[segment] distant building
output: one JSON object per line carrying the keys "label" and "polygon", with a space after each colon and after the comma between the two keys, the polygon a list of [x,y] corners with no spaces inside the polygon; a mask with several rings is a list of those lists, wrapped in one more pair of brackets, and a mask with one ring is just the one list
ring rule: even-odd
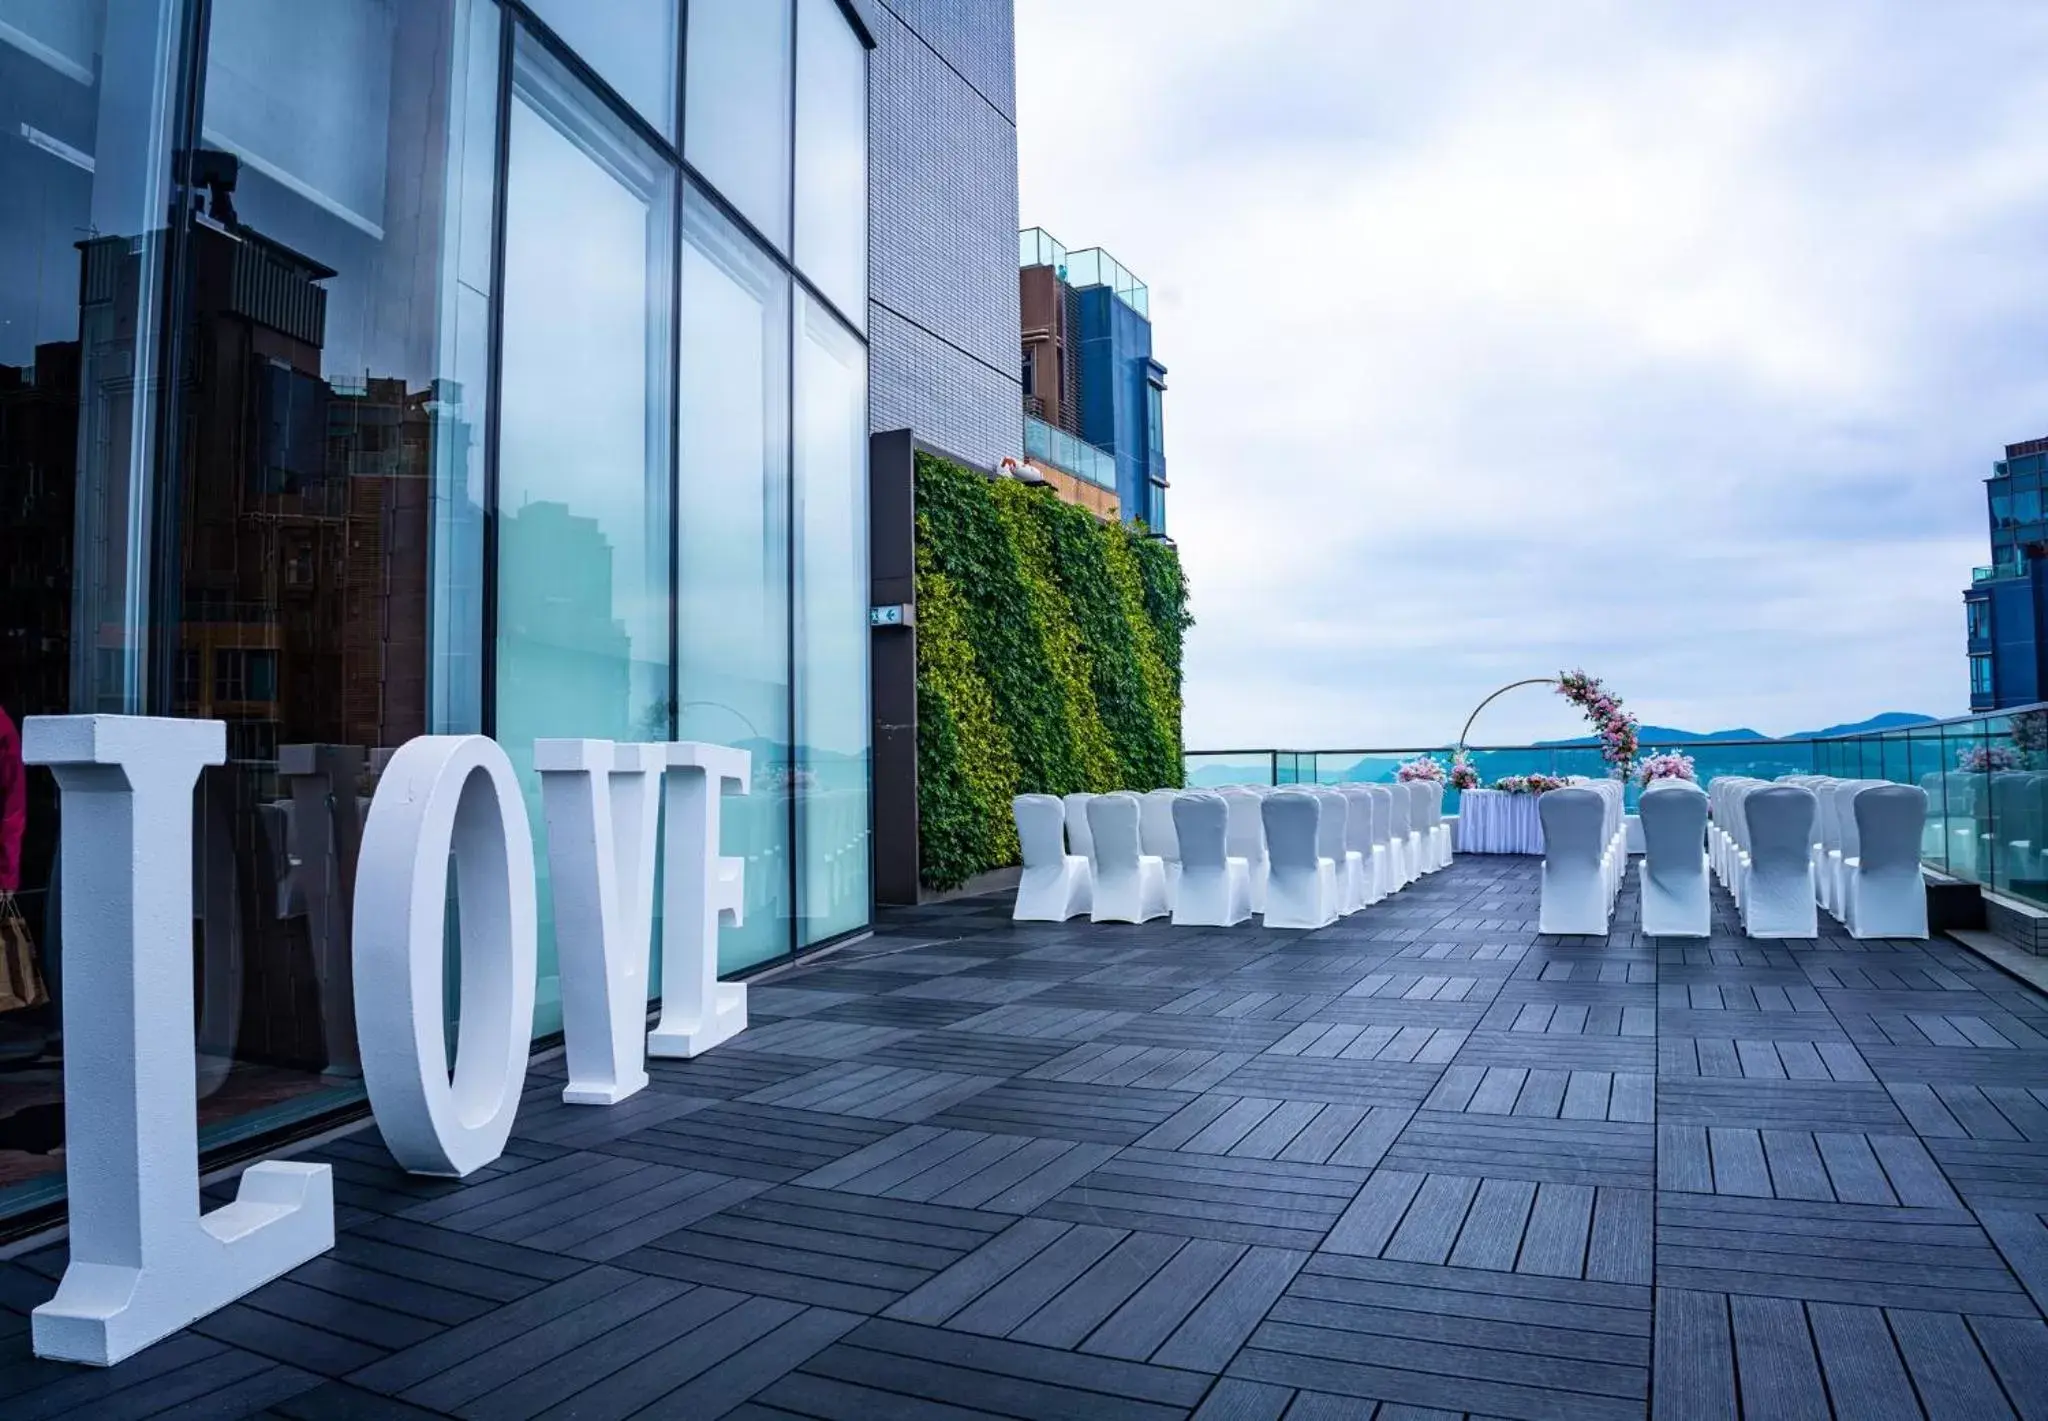
{"label": "distant building", "polygon": [[1971,710],[1993,710],[2040,701],[2048,691],[2048,663],[2044,663],[2042,628],[2048,625],[2048,516],[2044,516],[2043,485],[2048,476],[2048,437],[2006,446],[2004,459],[1996,463],[1986,485],[1992,563],[1974,569],[1971,587],[1964,592]]}
{"label": "distant building", "polygon": [[1163,400],[1167,369],[1153,357],[1148,287],[1102,248],[1070,251],[1041,228],[1020,233],[1020,294],[1026,454],[1066,498],[1165,535],[1167,475],[1163,441]]}

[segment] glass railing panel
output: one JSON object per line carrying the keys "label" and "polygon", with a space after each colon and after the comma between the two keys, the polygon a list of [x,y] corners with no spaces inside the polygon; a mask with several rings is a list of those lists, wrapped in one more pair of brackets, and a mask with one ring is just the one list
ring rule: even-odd
{"label": "glass railing panel", "polygon": [[1024,438],[1026,454],[1110,491],[1117,489],[1115,457],[1107,452],[1029,413],[1024,416]]}
{"label": "glass railing panel", "polygon": [[1927,796],[1928,808],[1922,836],[1921,857],[1924,865],[1938,872],[1949,873],[1948,847],[1951,824],[1948,808],[1948,763],[1945,757],[1943,737],[1939,727],[1913,729],[1906,739],[1905,782],[1919,786]]}
{"label": "glass railing panel", "polygon": [[1185,784],[1190,788],[1218,788],[1233,785],[1273,784],[1274,780],[1274,758],[1272,752],[1252,753],[1225,752],[1188,754],[1184,758]]}
{"label": "glass railing panel", "polygon": [[1064,262],[1066,255],[1063,245],[1042,228],[1030,228],[1019,233],[1020,267],[1043,266],[1057,267]]}

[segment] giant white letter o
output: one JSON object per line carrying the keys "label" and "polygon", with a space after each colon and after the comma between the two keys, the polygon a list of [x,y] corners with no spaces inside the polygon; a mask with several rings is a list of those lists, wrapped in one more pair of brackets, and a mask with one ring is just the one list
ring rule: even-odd
{"label": "giant white letter o", "polygon": [[[354,909],[354,987],[362,1072],[381,1134],[398,1164],[412,1173],[461,1177],[498,1158],[508,1138],[522,1091],[530,1048],[536,984],[536,897],[531,829],[513,768],[501,748],[486,736],[418,737],[396,751],[380,779],[361,844]],[[451,853],[457,878],[461,970],[458,1051],[451,1080],[444,1017],[444,953],[447,883]]]}

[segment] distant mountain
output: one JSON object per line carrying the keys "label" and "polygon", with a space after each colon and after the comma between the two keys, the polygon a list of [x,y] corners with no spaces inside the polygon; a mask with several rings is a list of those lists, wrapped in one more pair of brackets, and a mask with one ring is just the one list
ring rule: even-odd
{"label": "distant mountain", "polygon": [[[1906,712],[1885,712],[1858,722],[1837,725],[1814,731],[1804,731],[1780,737],[1772,737],[1751,728],[1739,728],[1703,733],[1669,727],[1645,725],[1640,728],[1639,742],[1646,745],[1686,741],[1701,742],[1777,739],[1800,740],[1870,733],[1932,722],[1936,717]],[[1596,743],[1595,737],[1584,736],[1571,739],[1537,742],[1545,746],[1582,746]]]}
{"label": "distant mountain", "polygon": [[[1806,740],[1877,732],[1933,722],[1937,718],[1910,712],[1884,712],[1861,721],[1774,738],[1747,727],[1703,733],[1669,727],[1645,725],[1640,728],[1639,742],[1646,746],[1679,742],[1710,742],[1779,739]],[[1191,787],[1214,787],[1263,776],[1266,766],[1249,759],[1197,767],[1189,781]],[[1340,772],[1327,762],[1320,766],[1326,778],[1369,780],[1390,778],[1405,756],[1393,757],[1365,757]],[[1540,747],[1574,747],[1595,745],[1596,737],[1584,736],[1570,739],[1535,742]],[[1449,753],[1441,748],[1435,752],[1441,760]]]}
{"label": "distant mountain", "polygon": [[1859,722],[1831,726],[1818,731],[1801,732],[1784,738],[1793,739],[1808,739],[1851,735],[1893,729],[1932,722],[1937,718],[1918,713],[1884,712]]}
{"label": "distant mountain", "polygon": [[[1754,729],[1740,728],[1701,733],[1663,726],[1644,725],[1639,728],[1639,743],[1646,744],[1666,743],[1680,741],[1727,741],[1771,738]],[[1567,739],[1538,742],[1539,745],[1560,747],[1589,746],[1597,743],[1595,737],[1589,735]]]}

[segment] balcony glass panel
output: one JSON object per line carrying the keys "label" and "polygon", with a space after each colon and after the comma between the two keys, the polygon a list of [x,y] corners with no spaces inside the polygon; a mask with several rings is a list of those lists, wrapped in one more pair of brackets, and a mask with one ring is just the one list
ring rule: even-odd
{"label": "balcony glass panel", "polygon": [[1034,416],[1026,415],[1025,420],[1025,450],[1028,457],[1045,462],[1113,493],[1117,488],[1116,463],[1113,455]]}

